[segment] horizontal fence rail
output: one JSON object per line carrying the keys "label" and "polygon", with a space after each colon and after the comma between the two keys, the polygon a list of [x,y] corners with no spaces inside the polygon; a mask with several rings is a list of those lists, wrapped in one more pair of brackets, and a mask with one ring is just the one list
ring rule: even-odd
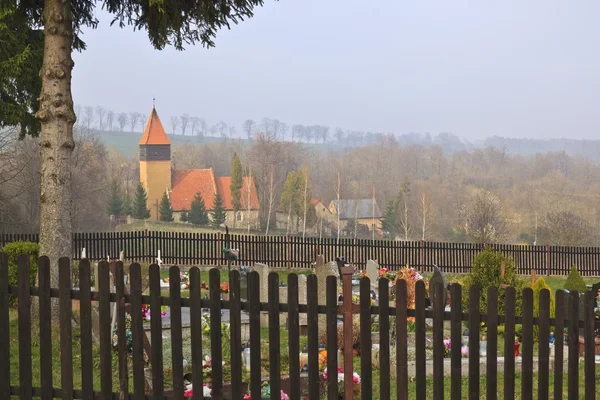
{"label": "horizontal fence rail", "polygon": [[[27,255],[19,258],[16,285],[9,283],[9,266],[6,254],[0,254],[0,398],[43,399],[182,399],[186,395],[203,399],[205,386],[211,398],[241,398],[247,393],[252,399],[264,398],[261,394],[267,376],[273,400],[285,389],[291,399],[338,399],[345,389],[345,398],[409,399],[409,386],[417,398],[445,399],[445,382],[450,382],[452,399],[496,399],[501,389],[505,399],[534,397],[534,387],[540,398],[548,398],[553,373],[554,399],[563,398],[563,390],[567,390],[569,399],[596,399],[595,332],[600,326],[595,316],[595,294],[588,290],[582,297],[576,292],[557,291],[552,309],[550,292],[543,288],[537,300],[531,287],[517,293],[513,287],[481,289],[476,286],[469,287],[467,308],[461,303],[465,293],[459,284],[451,284],[447,297],[440,282],[427,289],[421,280],[410,286],[400,279],[393,288],[385,278],[373,283],[364,276],[355,292],[344,286],[343,297],[352,292],[352,298],[340,299],[339,280],[328,275],[324,286],[313,273],[301,285],[298,274],[287,275],[287,291],[282,295],[279,273],[270,272],[266,279],[254,270],[246,276],[234,269],[223,277],[222,271],[213,267],[206,286],[197,267],[182,275],[178,266],[168,268],[168,276],[155,264],[143,268],[136,262],[126,268],[119,262],[99,262],[96,273],[87,259],[80,260],[78,274],[80,288],[73,289],[70,260],[63,257],[58,264],[58,288],[51,288],[51,262],[45,257],[39,259],[37,267],[39,287],[31,287],[30,267]],[[360,346],[360,367],[344,362],[345,357],[355,357],[353,346]],[[378,306],[369,300],[354,304],[354,297],[372,299],[373,285],[376,285]],[[468,328],[468,360],[463,359],[463,329]],[[408,361],[409,335],[414,335],[414,361]],[[555,353],[552,358],[549,351],[550,332],[556,332]],[[161,306],[168,306],[169,323],[163,326]],[[512,338],[519,332],[520,354],[517,358]],[[337,368],[344,367],[345,385],[338,384]],[[345,312],[344,334],[340,335],[338,316]],[[282,359],[289,361],[288,377],[281,374]],[[58,340],[60,359],[53,358],[53,340]],[[480,313],[480,300],[485,292],[486,313]],[[360,382],[350,384],[352,371],[359,373]],[[408,308],[409,292],[414,291],[414,308]],[[206,357],[210,356],[210,382],[206,374]],[[499,328],[503,328],[504,346],[498,344]],[[485,387],[481,387],[482,363],[485,364]],[[33,343],[39,343],[39,354],[33,357]],[[93,291],[91,277],[96,274],[98,281]],[[504,304],[504,315],[500,315],[500,298]],[[568,344],[563,352],[563,330]],[[35,298],[38,313],[31,313]],[[516,315],[516,304],[520,303],[521,315]],[[345,322],[352,324],[348,337]],[[376,335],[372,333],[374,323],[379,329]],[[185,313],[190,319],[184,324],[182,318]],[[485,340],[486,352],[479,354]],[[222,284],[228,282],[225,297]],[[378,338],[379,346],[374,346],[372,340]],[[497,356],[503,354],[502,367]],[[168,287],[160,287],[168,279]],[[323,370],[334,371],[325,376]]]}
{"label": "horizontal fence rail", "polygon": [[[484,248],[484,244],[413,241],[401,241],[354,239],[306,238],[282,236],[260,236],[231,234],[229,238],[229,249],[239,249],[239,258],[234,264],[252,265],[256,263],[264,263],[275,268],[309,268],[314,265],[316,254],[322,254],[326,260],[333,260],[343,253],[348,260],[363,270],[368,259],[377,260],[380,265],[393,271],[408,265],[430,273],[433,263],[446,273],[469,273],[474,256]],[[226,264],[222,249],[227,245],[227,236],[219,233],[162,232],[158,231],[76,233],[73,237],[73,259],[80,260],[84,248],[87,259],[95,261],[113,259],[118,259],[122,250],[127,261],[148,264],[156,262],[160,250],[162,264],[183,265],[217,266]],[[520,274],[528,274],[533,268],[537,274],[558,275],[567,275],[574,264],[582,276],[600,276],[600,247],[572,247],[539,245],[535,246],[519,245],[491,244],[490,246],[513,258]],[[38,234],[1,234],[0,245],[20,240],[38,242]]]}

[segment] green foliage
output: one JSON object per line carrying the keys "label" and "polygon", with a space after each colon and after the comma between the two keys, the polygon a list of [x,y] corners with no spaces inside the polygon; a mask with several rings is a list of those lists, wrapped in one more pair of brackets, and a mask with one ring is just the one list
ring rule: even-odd
{"label": "green foliage", "polygon": [[131,214],[133,218],[141,220],[150,218],[150,211],[147,207],[147,194],[143,184],[140,182],[137,187],[135,196],[132,208],[132,212]]}
{"label": "green foliage", "polygon": [[165,222],[172,222],[174,218],[173,217],[173,212],[170,201],[169,197],[166,192],[162,196],[159,208],[159,220]]}
{"label": "green foliage", "polygon": [[183,211],[181,214],[180,221],[183,222],[188,222],[189,220],[188,212],[187,211]]}
{"label": "green foliage", "polygon": [[[198,225],[209,225],[209,219],[208,214],[206,210],[204,201],[200,194],[201,193],[197,193],[192,201],[190,211],[188,215],[188,221],[193,224]],[[222,208],[222,201],[221,206]]]}
{"label": "green foliage", "polygon": [[[311,202],[312,196],[312,190],[309,178],[308,177],[308,171],[300,170],[302,171],[292,171],[288,173],[280,199],[281,208],[287,213],[291,211],[291,214],[297,217],[297,222],[304,218],[305,206],[306,208],[306,214],[307,226],[309,226],[316,221],[316,212]],[[306,190],[306,197],[305,194],[305,188]]]}
{"label": "green foliage", "polygon": [[120,186],[117,180],[112,180],[109,190],[109,194],[107,202],[107,212],[109,216],[119,216],[123,214],[124,208],[124,202],[122,197],[121,190]]}
{"label": "green foliage", "polygon": [[39,105],[37,99],[41,91],[41,80],[38,75],[42,65],[44,43],[43,32],[39,29],[33,28],[28,16],[23,13],[5,6],[0,12],[0,129],[9,126],[20,126],[20,137],[27,135],[38,136],[40,129],[40,122],[34,117]]}
{"label": "green foliage", "polygon": [[579,273],[576,266],[573,265],[569,274],[565,282],[564,289],[571,291],[576,291],[579,293],[584,293],[588,290],[585,282]]}
{"label": "green foliage", "polygon": [[[469,296],[469,288],[473,285],[479,286],[481,295],[480,300],[480,311],[487,314],[487,290],[490,285],[498,288],[498,295],[499,311],[502,315],[504,311],[505,290],[500,287],[504,285],[515,287],[516,293],[516,314],[520,316],[522,308],[522,299],[521,292],[526,286],[526,282],[517,276],[513,258],[504,256],[501,252],[496,251],[488,246],[474,257],[471,271],[464,280],[463,291],[463,308],[468,309],[470,303]],[[504,262],[505,268],[504,277],[501,277],[501,267]]]}
{"label": "green foliage", "polygon": [[[539,317],[540,305],[540,299],[539,299],[542,289],[547,289],[550,293],[550,316],[552,319],[555,315],[555,307],[554,298],[550,287],[546,283],[543,277],[539,277],[534,283],[533,288],[534,304],[534,308],[533,312],[535,317]],[[534,325],[534,340],[538,340],[539,331],[539,327],[536,325]]]}
{"label": "green foliage", "polygon": [[[39,244],[32,242],[19,241],[8,243],[3,247],[2,251],[8,255],[8,265],[9,285],[17,285],[18,273],[18,259],[20,255],[25,254],[29,256],[30,268],[30,277],[29,281],[32,286],[35,285],[37,278],[37,262],[39,255]],[[15,304],[16,297],[11,296],[9,300],[11,304]]]}
{"label": "green foliage", "polygon": [[218,192],[215,196],[215,198],[212,213],[212,220],[211,224],[216,227],[220,227],[226,220],[226,214],[224,209],[223,202]]}
{"label": "green foliage", "polygon": [[123,199],[123,203],[122,214],[126,216],[132,215],[133,206],[131,198],[128,192]]}
{"label": "green foliage", "polygon": [[232,202],[233,208],[236,213],[241,209],[241,192],[243,181],[242,168],[240,160],[238,154],[234,153],[231,165],[231,183],[230,188],[232,195]]}
{"label": "green foliage", "polygon": [[382,221],[382,228],[384,232],[389,232],[389,235],[393,238],[397,236],[402,230],[402,222],[401,213],[404,209],[404,203],[407,201],[410,194],[410,183],[406,178],[405,180],[394,198],[390,199],[387,205]]}

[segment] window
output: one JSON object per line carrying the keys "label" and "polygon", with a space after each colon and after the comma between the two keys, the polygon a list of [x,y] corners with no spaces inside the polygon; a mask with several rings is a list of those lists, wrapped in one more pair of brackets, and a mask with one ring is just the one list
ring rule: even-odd
{"label": "window", "polygon": [[241,212],[237,212],[236,217],[236,221],[243,221],[243,214]]}

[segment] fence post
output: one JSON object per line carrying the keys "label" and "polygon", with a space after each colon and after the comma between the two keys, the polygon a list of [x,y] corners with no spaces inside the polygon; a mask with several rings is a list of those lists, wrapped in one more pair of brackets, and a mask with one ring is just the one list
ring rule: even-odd
{"label": "fence post", "polygon": [[550,248],[549,244],[546,244],[546,249],[545,253],[546,259],[546,266],[547,276],[550,276]]}
{"label": "fence post", "polygon": [[419,243],[419,267],[420,268],[422,269],[425,263],[424,261],[425,255],[425,242],[424,240],[420,240]]}
{"label": "fence post", "polygon": [[344,354],[344,391],[346,400],[351,400],[353,391],[352,385],[353,365],[352,321],[353,317],[352,302],[352,279],[353,269],[352,267],[340,266],[340,272],[342,276],[343,304],[343,332]]}

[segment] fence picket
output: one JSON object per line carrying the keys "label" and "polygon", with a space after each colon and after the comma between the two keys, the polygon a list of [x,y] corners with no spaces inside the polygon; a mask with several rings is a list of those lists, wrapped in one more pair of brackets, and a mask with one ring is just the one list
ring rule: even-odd
{"label": "fence picket", "polygon": [[565,306],[565,290],[557,290],[555,298],[555,341],[554,346],[555,350],[554,365],[554,396],[555,400],[562,400],[563,394],[563,369],[564,329],[565,316],[564,312]]}
{"label": "fence picket", "polygon": [[52,376],[52,336],[51,317],[50,276],[50,260],[45,256],[38,259],[38,283],[40,292],[39,296],[40,338],[40,376],[42,393],[41,400],[48,400],[52,399],[52,391],[53,387]]}
{"label": "fence picket", "polygon": [[[6,253],[0,253],[0,360],[10,360],[10,328],[9,305],[9,288],[8,257]],[[10,362],[0,362],[0,398],[10,399]]]}
{"label": "fence picket", "polygon": [[124,283],[124,271],[122,262],[113,262],[110,264],[113,271],[113,276],[116,289],[117,311],[117,329],[118,341],[117,345],[119,372],[119,391],[121,396],[125,396],[128,392],[129,383],[128,380],[128,371],[127,362],[128,352],[126,340],[126,328],[125,324],[126,320],[126,306],[124,296],[125,292]]}
{"label": "fence picket", "polygon": [[408,380],[407,341],[407,285],[405,280],[398,280],[396,283],[396,351],[397,369],[396,374],[397,386],[396,391],[398,400],[408,400]]}
{"label": "fence picket", "polygon": [[82,386],[82,398],[85,400],[93,400],[93,363],[92,340],[91,288],[91,273],[89,261],[86,259],[79,262],[79,285],[80,299],[79,303],[80,323],[81,366]]}
{"label": "fence picket", "polygon": [[[203,362],[202,351],[202,314],[201,295],[200,270],[196,267],[192,267],[189,272],[190,288],[190,322],[191,344],[192,380],[193,396],[193,400],[201,400],[203,396],[203,370],[202,366]],[[157,330],[157,335],[163,334]],[[162,395],[156,395],[156,400]]]}
{"label": "fence picket", "polygon": [[98,273],[99,307],[99,327],[100,357],[101,399],[108,400],[112,398],[112,351],[111,344],[112,338],[110,309],[111,311],[110,292],[110,273],[107,261],[101,261],[98,266]]}
{"label": "fence picket", "polygon": [[480,330],[480,288],[476,285],[474,285],[469,288],[469,363],[469,370],[468,374],[469,378],[469,399],[478,399],[480,396],[480,340],[479,334]]}
{"label": "fence picket", "polygon": [[462,314],[462,289],[458,283],[451,284],[450,290],[451,312],[451,389],[451,400],[460,400],[462,395],[462,363],[461,346],[457,345],[462,342]]}
{"label": "fence picket", "polygon": [[531,288],[525,288],[522,292],[523,311],[522,320],[522,367],[521,398],[524,400],[533,398],[533,315],[533,292]]}
{"label": "fence picket", "polygon": [[423,281],[417,281],[415,285],[415,367],[416,397],[419,399],[426,399],[426,355],[425,351],[426,347],[425,338],[426,340],[425,321],[425,286]]}
{"label": "fence picket", "polygon": [[[20,386],[19,393],[22,400],[28,400],[32,398],[32,370],[31,325],[30,270],[29,257],[24,254],[18,257],[18,312],[19,358],[19,376]],[[69,386],[69,378],[72,382],[72,369],[68,371],[71,361],[70,353],[71,349],[69,341],[69,347],[64,357],[61,353],[61,363],[63,394],[63,398],[68,398],[69,393],[65,393],[65,388],[72,387],[72,383]],[[61,350],[65,350],[64,347],[65,341],[62,334],[70,335],[70,319],[68,320],[69,326],[66,330],[64,326],[64,316],[70,316],[64,305],[63,299],[66,289],[62,289],[61,294],[60,324],[61,330]],[[64,268],[59,268],[61,282],[65,288],[65,277]],[[69,279],[68,270],[66,279]]]}
{"label": "fence picket", "polygon": [[[300,400],[300,360],[299,317],[298,307],[299,301],[298,274],[290,274],[288,277],[288,332],[289,352],[290,374],[290,392],[289,394],[290,400]],[[307,300],[303,298],[303,303]]]}
{"label": "fence picket", "polygon": [[390,398],[390,349],[389,298],[389,281],[386,279],[379,279],[379,306],[380,310],[379,315],[379,331],[380,335],[379,346],[380,374],[380,399],[385,400]]}
{"label": "fence picket", "polygon": [[269,298],[268,296],[269,334],[269,371],[271,398],[273,400],[279,400],[281,396],[280,393],[281,389],[280,368],[281,364],[280,359],[280,330],[279,307],[279,278],[277,272],[271,272],[268,276]]}
{"label": "fence picket", "polygon": [[240,274],[238,270],[231,270],[229,275],[230,289],[230,321],[231,343],[231,379],[232,399],[242,398],[242,358],[241,327],[241,309],[240,296],[241,292],[240,279]]}
{"label": "fence picket", "polygon": [[364,277],[360,279],[360,339],[361,361],[361,398],[364,400],[370,400],[372,397],[372,361],[371,315],[371,287],[369,277]]}
{"label": "fence picket", "polygon": [[568,318],[568,400],[575,400],[579,398],[579,353],[578,349],[579,343],[579,295],[577,291],[571,291],[569,294],[569,308],[570,312]]}
{"label": "fence picket", "polygon": [[596,293],[589,291],[585,292],[584,304],[585,308],[584,313],[585,326],[584,331],[584,343],[585,349],[584,353],[585,399],[588,400],[594,400],[596,397],[596,386],[595,363],[595,335],[594,328],[595,316],[594,310]]}
{"label": "fence picket", "polygon": [[498,326],[498,289],[491,285],[487,290],[487,341],[486,374],[486,398],[489,400],[496,400],[498,396],[497,391],[497,358]]}
{"label": "fence picket", "polygon": [[309,400],[318,400],[320,394],[318,360],[318,292],[317,279],[316,275],[310,275],[307,279],[307,304],[308,336],[308,368]]}
{"label": "fence picket", "polygon": [[539,319],[538,323],[539,327],[538,340],[539,346],[538,369],[538,387],[539,399],[549,399],[549,349],[550,313],[550,291],[544,288],[540,293],[539,298]]}
{"label": "fence picket", "polygon": [[326,331],[327,353],[327,369],[329,372],[327,386],[328,399],[333,400],[339,400],[338,389],[338,385],[337,368],[338,364],[337,355],[337,295],[337,279],[333,276],[327,276],[326,281],[327,327]]}
{"label": "fence picket", "polygon": [[250,308],[249,318],[250,326],[250,362],[251,366],[250,371],[251,376],[250,380],[251,398],[261,398],[261,351],[260,347],[261,343],[260,334],[260,296],[259,275],[257,271],[252,271],[249,276],[248,283],[248,296]]}
{"label": "fence picket", "polygon": [[222,365],[223,357],[222,346],[221,313],[220,277],[220,271],[216,268],[209,270],[210,309],[210,315],[211,327],[210,331],[211,347],[212,384],[212,396],[218,399],[223,397],[223,369]]}
{"label": "fence picket", "polygon": [[515,335],[515,317],[516,291],[514,287],[505,287],[505,324],[504,347],[504,400],[513,400],[515,397],[515,355],[514,351]]}
{"label": "fence picket", "polygon": [[[445,300],[442,295],[444,289],[442,283],[438,282],[429,289],[433,291],[432,307],[433,309],[433,375],[437,377],[444,377],[444,321],[443,314],[444,312]],[[433,398],[436,400],[442,400],[444,397],[444,379],[434,379],[433,386]]]}
{"label": "fence picket", "polygon": [[[71,266],[69,258],[64,257],[59,259],[58,267],[59,273],[59,311],[60,333],[60,341],[61,379],[62,399],[73,400],[73,367],[72,363],[73,359],[72,348],[72,312],[71,289]],[[20,331],[20,339],[22,338]],[[29,292],[27,296],[29,299]]]}

